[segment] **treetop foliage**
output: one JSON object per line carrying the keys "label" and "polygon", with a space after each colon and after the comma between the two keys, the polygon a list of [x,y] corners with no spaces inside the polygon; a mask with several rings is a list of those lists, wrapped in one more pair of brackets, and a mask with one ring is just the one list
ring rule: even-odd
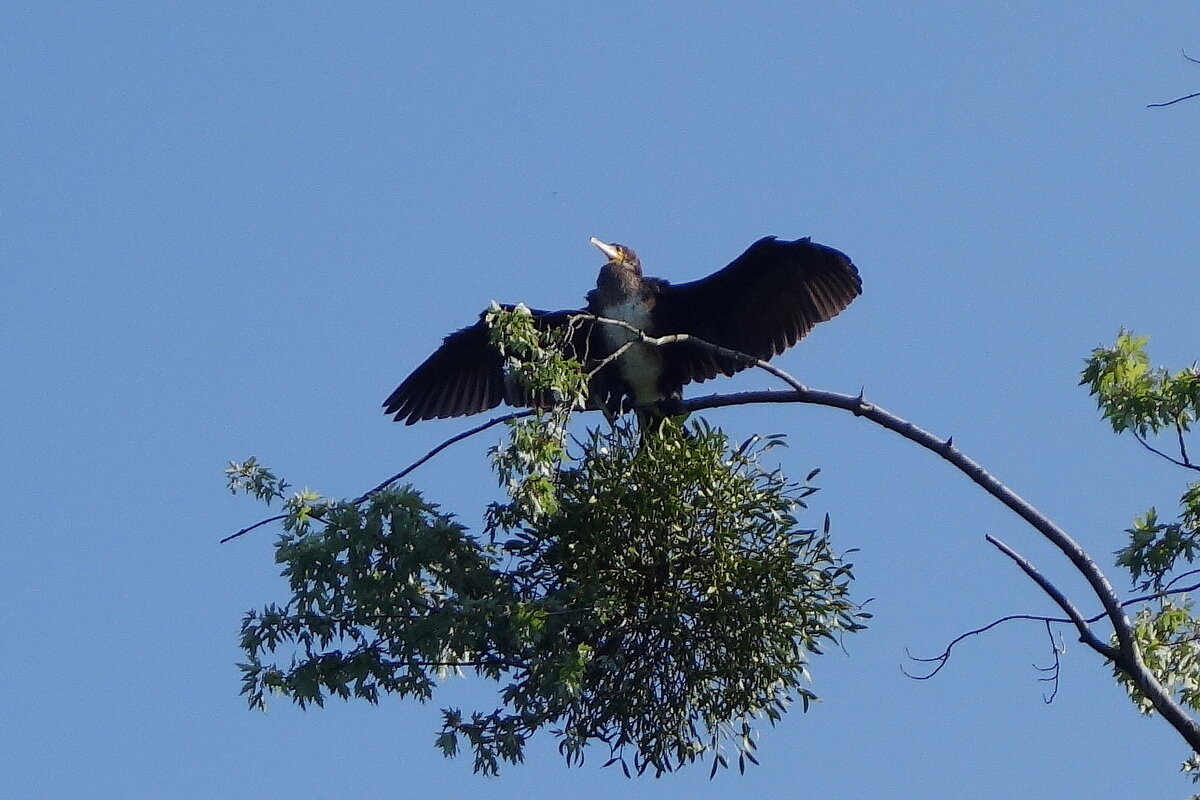
{"label": "treetop foliage", "polygon": [[382,693],[429,700],[441,678],[468,670],[499,684],[497,707],[487,711],[445,710],[436,745],[448,756],[469,748],[477,771],[494,775],[503,762],[520,763],[530,736],[549,728],[568,764],[581,764],[588,746],[601,746],[609,764],[620,764],[627,773],[664,773],[697,760],[711,760],[712,769],[754,761],[756,721],[776,722],[796,698],[805,710],[816,696],[808,686],[808,659],[845,633],[861,630],[868,616],[849,596],[852,568],[831,546],[828,519],[814,527],[800,522],[816,471],[797,484],[759,461],[781,438],[754,439],[735,447],[724,433],[700,421],[644,435],[624,419],[574,438],[568,433],[570,408],[582,404],[578,364],[550,363],[554,356],[524,324],[519,310],[495,312],[518,345],[506,350],[523,369],[530,391],[572,400],[528,419],[509,421],[509,439],[491,450],[492,461],[508,499],[488,507],[482,532],[476,535],[409,486],[379,491],[357,502],[331,501],[306,492],[284,499],[287,485],[252,460],[230,466],[230,487],[265,500],[285,499],[286,513],[276,551],[292,597],[247,614],[242,624],[243,692],[253,707],[264,707],[268,693],[284,695],[303,707],[334,697],[378,702]]}
{"label": "treetop foliage", "polygon": [[[1118,566],[1126,568],[1136,589],[1151,592],[1133,618],[1133,632],[1143,663],[1180,704],[1194,712],[1200,710],[1200,621],[1192,613],[1193,605],[1186,592],[1197,587],[1184,584],[1198,572],[1190,567],[1200,546],[1200,482],[1190,482],[1181,494],[1179,515],[1172,521],[1163,521],[1154,507],[1134,517],[1127,545],[1116,552]],[[1121,330],[1113,346],[1096,348],[1086,363],[1080,380],[1097,399],[1101,412],[1117,433],[1130,433],[1148,450],[1184,470],[1200,471],[1188,452],[1187,435],[1200,413],[1200,373],[1195,364],[1175,372],[1152,367],[1147,350],[1148,337]],[[1156,709],[1130,673],[1114,666],[1114,674],[1143,713],[1152,714]],[[1183,766],[1196,780],[1200,778],[1200,756],[1193,755]]]}
{"label": "treetop foliage", "polygon": [[[500,684],[497,707],[489,711],[444,710],[436,744],[448,756],[470,748],[476,771],[494,775],[502,762],[520,763],[531,735],[548,727],[569,765],[582,763],[588,746],[599,746],[628,773],[664,773],[700,759],[711,760],[713,773],[736,754],[739,767],[754,761],[755,721],[776,722],[796,697],[805,709],[815,697],[808,685],[808,658],[846,633],[861,630],[869,614],[849,599],[852,567],[830,547],[829,522],[811,527],[799,523],[816,469],[798,484],[763,466],[760,459],[782,440],[753,438],[739,446],[701,420],[638,432],[621,419],[573,438],[571,414],[587,404],[587,375],[543,336],[526,310],[493,308],[487,316],[508,362],[508,390],[542,408],[530,418],[508,417],[509,437],[489,453],[507,500],[487,507],[482,533],[474,534],[411,487],[377,489],[351,502],[327,500],[308,490],[287,494],[290,486],[252,459],[227,469],[231,489],[285,505],[276,549],[292,598],[248,613],[242,624],[243,692],[256,708],[273,692],[304,706],[335,696],[378,702],[382,692],[429,700],[441,678],[468,670]],[[1136,516],[1116,560],[1143,596],[1122,601],[1087,553],[1067,533],[945,441],[859,398],[809,390],[789,379],[798,399],[843,408],[892,430],[949,460],[1059,547],[1088,581],[1106,612],[1087,620],[1067,597],[1013,548],[988,537],[1061,607],[1068,618],[1034,617],[1050,624],[1073,623],[1085,643],[1112,662],[1115,676],[1143,713],[1160,713],[1193,747],[1183,769],[1200,781],[1200,631],[1187,593],[1200,587],[1192,564],[1200,544],[1200,482],[1186,484],[1176,519],[1164,522],[1154,507]],[[1116,433],[1129,433],[1146,449],[1182,469],[1199,471],[1186,442],[1200,411],[1200,370],[1151,368],[1145,338],[1121,330],[1113,346],[1094,349],[1080,376]],[[1110,645],[1097,638],[1090,626],[1104,618],[1114,627]]]}

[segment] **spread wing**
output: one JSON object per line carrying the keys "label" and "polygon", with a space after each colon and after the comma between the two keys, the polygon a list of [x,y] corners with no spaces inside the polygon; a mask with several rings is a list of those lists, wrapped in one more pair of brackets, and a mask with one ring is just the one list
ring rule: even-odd
{"label": "spread wing", "polygon": [[[533,401],[516,386],[505,381],[503,357],[489,341],[489,329],[481,314],[479,322],[447,335],[442,344],[395,389],[383,403],[385,413],[409,425],[421,420],[462,416],[484,412],[504,403],[519,406],[533,405]],[[538,327],[547,330],[563,328],[577,311],[533,311]],[[581,352],[586,350],[590,324],[575,327],[575,345]]]}
{"label": "spread wing", "polygon": [[[711,343],[767,360],[799,341],[818,323],[828,320],[844,309],[861,293],[861,279],[850,259],[840,251],[803,239],[783,242],[768,236],[756,242],[729,265],[705,279],[663,288],[656,305],[660,333],[688,333]],[[720,374],[730,375],[746,367],[733,360],[719,357],[697,346],[684,343],[674,345],[666,360],[673,385],[705,380]]]}

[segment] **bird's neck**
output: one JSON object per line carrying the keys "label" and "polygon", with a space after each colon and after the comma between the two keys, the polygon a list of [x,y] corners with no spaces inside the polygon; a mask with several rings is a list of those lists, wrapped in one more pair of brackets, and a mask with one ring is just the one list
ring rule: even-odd
{"label": "bird's neck", "polygon": [[642,276],[632,269],[611,264],[606,264],[601,270],[598,277],[596,291],[598,300],[605,306],[618,304],[639,298],[644,291],[644,282]]}

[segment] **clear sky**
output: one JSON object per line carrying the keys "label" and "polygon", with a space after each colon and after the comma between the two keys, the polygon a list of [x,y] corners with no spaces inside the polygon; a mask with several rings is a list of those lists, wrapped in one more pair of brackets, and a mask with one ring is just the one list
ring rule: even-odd
{"label": "clear sky", "polygon": [[[1154,360],[1180,367],[1200,355],[1199,100],[1155,110],[1144,106],[1200,89],[1200,69],[1179,54],[1200,51],[1200,6],[1182,2],[510,4],[384,4],[354,9],[307,3],[71,4],[9,3],[0,12],[0,365],[0,475],[4,651],[0,685],[0,795],[49,798],[439,796],[551,798],[788,796],[865,798],[1184,797],[1192,788],[1175,772],[1187,749],[1161,720],[1139,718],[1098,659],[1068,634],[1058,697],[1047,706],[1035,667],[1051,661],[1045,630],[1017,623],[966,643],[940,677],[920,684],[902,675],[907,653],[936,654],[952,636],[1009,612],[1054,613],[1052,605],[982,538],[990,532],[1025,553],[1091,611],[1079,580],[1028,528],[933,455],[846,413],[806,406],[735,408],[711,416],[734,435],[788,432],[784,467],[796,477],[823,466],[811,518],[830,512],[839,547],[857,547],[858,597],[873,597],[873,627],[812,664],[820,704],[761,735],[761,767],[708,780],[706,767],[630,782],[596,756],[580,770],[563,766],[548,735],[496,780],[472,776],[470,759],[443,760],[433,747],[439,705],[490,708],[489,685],[453,681],[430,706],[392,700],[303,712],[279,700],[264,714],[246,711],[235,666],[240,615],[285,596],[268,529],[223,546],[216,540],[263,515],[259,506],[224,491],[223,466],[252,454],[298,485],[348,497],[373,485],[468,424],[460,420],[399,427],[380,414],[380,401],[451,330],[471,322],[491,298],[547,308],[578,307],[601,262],[588,236],[635,246],[650,274],[688,281],[723,265],[761,235],[810,236],[851,254],[863,274],[865,295],[778,363],[817,388],[857,392],[955,442],[1057,520],[1107,565],[1132,515],[1152,504],[1173,511],[1186,476],[1108,432],[1076,378],[1084,356],[1125,326],[1151,334]],[[413,476],[429,495],[474,526],[495,487],[483,463],[489,436],[457,446]],[[773,386],[765,374],[692,388],[691,393]]]}

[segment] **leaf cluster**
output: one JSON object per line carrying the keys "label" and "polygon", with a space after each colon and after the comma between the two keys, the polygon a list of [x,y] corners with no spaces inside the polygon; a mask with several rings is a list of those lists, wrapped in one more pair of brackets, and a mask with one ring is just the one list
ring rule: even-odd
{"label": "leaf cluster", "polygon": [[493,302],[483,317],[489,329],[489,340],[505,358],[506,382],[516,387],[517,396],[527,399],[522,405],[533,405],[546,409],[556,409],[561,416],[584,406],[587,400],[588,388],[587,376],[577,358],[567,355],[575,326],[583,323],[582,318],[557,329],[546,330],[539,327],[531,311],[523,303],[506,309]]}
{"label": "leaf cluster", "polygon": [[[1117,433],[1129,431],[1148,449],[1179,466],[1197,470],[1189,458],[1185,437],[1200,412],[1200,373],[1195,364],[1173,373],[1164,368],[1152,368],[1147,349],[1148,338],[1121,329],[1113,346],[1096,348],[1086,362],[1081,381],[1097,399],[1100,410]],[[1181,498],[1181,513],[1175,521],[1161,522],[1154,507],[1135,518],[1127,532],[1130,542],[1117,553],[1117,564],[1129,570],[1133,581],[1141,589],[1164,590],[1169,575],[1181,561],[1191,564],[1200,545],[1200,484],[1193,483],[1187,486]],[[1147,437],[1165,431],[1174,431],[1178,456],[1169,455],[1147,441]]]}
{"label": "leaf cluster", "polygon": [[[247,613],[241,626],[241,646],[248,659],[242,666],[244,692],[252,707],[264,708],[266,693],[285,694],[300,706],[323,705],[327,696],[362,698],[375,703],[382,691],[427,700],[435,685],[434,674],[446,666],[472,664],[494,678],[509,665],[504,661],[512,637],[509,598],[487,552],[453,518],[422,499],[416,491],[406,488],[378,492],[362,507],[349,503],[320,502],[320,519],[314,518],[311,505],[292,508],[276,546],[276,561],[281,564],[293,597],[286,603]],[[264,663],[263,658],[284,646],[292,647],[290,664]]]}
{"label": "leaf cluster", "polygon": [[815,488],[789,484],[782,474],[762,468],[757,457],[778,440],[732,448],[723,433],[698,422],[686,438],[675,431],[641,440],[637,432],[620,424],[609,433],[589,432],[570,468],[557,474],[555,513],[519,519],[511,505],[492,507],[488,528],[512,560],[510,574],[521,597],[538,598],[547,614],[541,640],[561,657],[539,663],[531,673],[535,692],[522,687],[507,696],[517,715],[531,711],[558,724],[561,751],[571,763],[581,762],[585,745],[598,740],[626,770],[664,772],[711,753],[714,767],[728,763],[721,746],[729,743],[742,761],[754,759],[750,720],[757,714],[774,723],[795,694],[806,709],[815,696],[805,685],[807,655],[844,632],[860,630],[865,615],[847,598],[852,569],[830,548],[828,522],[819,530],[801,527],[795,515]]}
{"label": "leaf cluster", "polygon": [[1081,376],[1081,385],[1087,385],[1092,395],[1096,396],[1101,411],[1117,433],[1129,430],[1140,436],[1172,429],[1180,433],[1187,433],[1200,412],[1200,371],[1195,364],[1174,373],[1162,368],[1152,368],[1146,349],[1148,338],[1121,329],[1113,346],[1095,348],[1088,359]]}
{"label": "leaf cluster", "polygon": [[815,487],[791,482],[758,462],[780,439],[752,440],[734,448],[723,433],[699,422],[685,434],[674,422],[646,436],[625,423],[570,439],[570,413],[586,405],[587,377],[576,360],[562,355],[572,330],[542,331],[528,309],[494,307],[486,315],[494,342],[506,359],[506,381],[540,410],[532,418],[510,421],[508,439],[490,451],[491,463],[509,500],[488,507],[483,536],[476,536],[411,487],[378,491],[354,502],[334,502],[306,490],[285,499],[287,484],[252,459],[229,468],[230,489],[285,503],[284,530],[275,548],[292,597],[246,614],[241,631],[243,691],[252,707],[264,708],[267,694],[281,694],[303,707],[334,697],[378,702],[382,693],[428,700],[443,676],[468,670],[500,684],[498,706],[489,712],[445,709],[436,745],[447,757],[469,748],[476,771],[494,775],[502,762],[520,763],[529,737],[549,727],[569,764],[582,764],[586,747],[599,744],[627,773],[664,772],[709,756],[715,773],[736,752],[739,768],[754,760],[754,721],[777,722],[795,697],[805,709],[816,698],[808,685],[808,657],[845,633],[860,630],[869,616],[849,598],[852,569],[831,547],[828,517],[820,528],[801,526],[798,516]]}
{"label": "leaf cluster", "polygon": [[[1164,600],[1155,607],[1142,607],[1134,619],[1134,634],[1144,662],[1162,684],[1170,687],[1182,703],[1194,709],[1200,709],[1200,621],[1192,616],[1192,603],[1185,598],[1177,602]],[[1142,714],[1152,714],[1155,708],[1138,687],[1120,670],[1114,669],[1115,676],[1126,689]]]}
{"label": "leaf cluster", "polygon": [[[1128,544],[1116,552],[1116,563],[1127,570],[1136,589],[1154,592],[1151,600],[1139,609],[1133,621],[1133,635],[1144,663],[1183,705],[1200,711],[1200,621],[1193,616],[1190,600],[1180,594],[1180,581],[1196,572],[1184,568],[1193,563],[1200,546],[1200,482],[1187,484],[1180,500],[1180,511],[1175,520],[1163,521],[1154,507],[1136,516],[1127,532]],[[1121,329],[1113,346],[1094,349],[1086,363],[1080,380],[1096,398],[1101,412],[1117,433],[1129,432],[1147,449],[1174,465],[1191,470],[1200,470],[1190,459],[1186,436],[1200,413],[1200,373],[1195,364],[1175,372],[1152,367],[1147,349],[1148,338]],[[1131,675],[1114,665],[1114,673],[1143,714],[1155,709]],[[1173,433],[1174,444],[1154,446],[1149,438]]]}
{"label": "leaf cluster", "polygon": [[[807,658],[844,633],[859,630],[867,616],[848,597],[852,569],[830,547],[828,521],[818,529],[802,527],[796,516],[814,487],[789,483],[778,471],[764,470],[757,459],[775,440],[732,448],[723,433],[698,423],[686,439],[677,432],[644,440],[627,426],[550,449],[565,462],[549,483],[553,502],[535,508],[519,491],[489,510],[486,537],[476,537],[410,487],[379,492],[360,505],[333,502],[308,494],[292,504],[275,552],[292,593],[289,601],[247,613],[241,630],[243,689],[253,707],[263,707],[268,693],[282,694],[303,707],[335,697],[377,701],[384,692],[428,700],[442,677],[465,668],[501,684],[498,707],[488,713],[445,709],[436,745],[448,756],[469,748],[476,771],[495,774],[501,762],[521,762],[527,740],[542,728],[551,728],[568,763],[582,763],[586,746],[599,744],[627,771],[662,773],[707,756],[715,768],[729,765],[726,747],[744,764],[754,760],[754,720],[777,721],[795,696],[806,707],[816,697],[807,686]],[[519,486],[543,461],[536,419],[530,435],[518,431],[508,446],[526,455],[513,461],[507,484]],[[235,485],[254,491],[241,477]]]}

